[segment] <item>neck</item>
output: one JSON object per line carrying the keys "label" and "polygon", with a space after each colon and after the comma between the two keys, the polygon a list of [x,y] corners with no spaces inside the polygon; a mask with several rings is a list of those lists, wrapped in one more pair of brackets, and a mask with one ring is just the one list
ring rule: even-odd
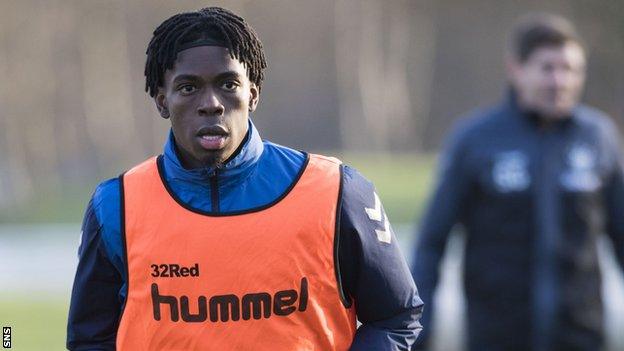
{"label": "neck", "polygon": [[572,112],[561,115],[551,115],[531,106],[531,104],[527,103],[513,87],[510,87],[508,95],[510,103],[527,118],[533,122],[541,128],[548,128],[551,126],[559,124],[570,119],[572,115]]}

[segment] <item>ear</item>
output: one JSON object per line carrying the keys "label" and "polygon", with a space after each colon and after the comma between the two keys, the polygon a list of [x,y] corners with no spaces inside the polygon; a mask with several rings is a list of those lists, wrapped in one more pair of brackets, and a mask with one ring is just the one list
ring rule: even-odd
{"label": "ear", "polygon": [[166,97],[162,88],[159,88],[157,93],[154,99],[156,106],[162,118],[167,119],[170,117],[170,114]]}
{"label": "ear", "polygon": [[249,107],[249,112],[254,112],[259,102],[259,96],[260,92],[259,89],[255,83],[250,83],[250,88]]}
{"label": "ear", "polygon": [[515,56],[511,54],[507,54],[505,58],[505,68],[507,77],[509,82],[516,85],[518,78],[521,74],[520,70],[522,65]]}

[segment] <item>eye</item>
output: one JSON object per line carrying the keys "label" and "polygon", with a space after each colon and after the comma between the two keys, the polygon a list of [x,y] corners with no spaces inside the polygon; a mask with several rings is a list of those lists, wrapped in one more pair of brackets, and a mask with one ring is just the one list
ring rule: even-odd
{"label": "eye", "polygon": [[554,71],[555,69],[555,65],[551,63],[544,63],[542,66],[542,70],[546,73],[550,73]]}
{"label": "eye", "polygon": [[222,88],[227,91],[232,92],[236,91],[240,85],[239,84],[239,83],[233,80],[229,80],[224,82],[223,81]]}
{"label": "eye", "polygon": [[188,95],[193,93],[194,91],[195,93],[196,88],[194,85],[190,84],[184,84],[180,86],[179,85],[178,90],[184,95]]}

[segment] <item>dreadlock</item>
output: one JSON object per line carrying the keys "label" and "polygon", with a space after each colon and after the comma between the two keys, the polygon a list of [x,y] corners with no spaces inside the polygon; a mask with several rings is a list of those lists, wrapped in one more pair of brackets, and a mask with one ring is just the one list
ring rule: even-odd
{"label": "dreadlock", "polygon": [[246,67],[249,80],[254,83],[260,90],[264,75],[263,70],[267,67],[262,44],[254,30],[248,25],[244,19],[225,9],[217,7],[208,7],[197,11],[177,14],[169,18],[156,28],[146,51],[147,58],[145,67],[146,85],[145,89],[152,98],[157,94],[158,88],[163,86],[165,70],[173,68],[178,53],[184,45],[202,40],[209,39],[219,42],[221,46],[227,48],[231,57],[238,60]]}

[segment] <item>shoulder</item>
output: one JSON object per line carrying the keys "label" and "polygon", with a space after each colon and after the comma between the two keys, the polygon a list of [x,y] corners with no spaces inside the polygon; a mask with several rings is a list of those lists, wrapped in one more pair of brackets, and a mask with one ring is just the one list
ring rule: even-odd
{"label": "shoulder", "polygon": [[362,175],[359,171],[347,165],[342,165],[342,207],[349,213],[359,213],[363,211],[363,208],[368,207],[374,208],[376,205],[376,197],[375,188],[373,183]]}
{"label": "shoulder", "polygon": [[342,161],[337,158],[333,157],[326,156],[318,154],[309,154],[309,161],[307,167],[309,169],[313,169],[318,176],[327,179],[334,178],[332,179],[341,178],[342,168]]}
{"label": "shoulder", "polygon": [[575,115],[584,120],[594,120],[596,121],[609,120],[610,118],[607,113],[595,107],[588,105],[584,104],[580,104],[575,110]]}
{"label": "shoulder", "polygon": [[481,137],[489,131],[497,132],[504,123],[503,117],[506,113],[504,105],[497,105],[483,108],[479,108],[468,112],[460,116],[453,125],[450,132],[446,138],[446,145],[452,145],[463,146],[470,143],[477,138]]}
{"label": "shoulder", "polygon": [[365,189],[369,191],[374,191],[374,187],[373,183],[362,175],[359,171],[352,167],[347,165],[343,165],[342,168],[343,178],[343,182],[349,186],[349,187],[354,188]]}
{"label": "shoulder", "polygon": [[577,107],[574,114],[574,119],[576,124],[581,127],[594,130],[602,135],[611,135],[615,133],[617,134],[617,128],[611,117],[605,112],[590,106],[582,104]]}
{"label": "shoulder", "polygon": [[578,135],[588,136],[592,142],[600,151],[605,157],[604,161],[608,169],[612,170],[620,167],[622,150],[621,145],[621,138],[619,129],[611,117],[601,110],[585,105],[581,105],[575,110],[574,117],[574,124],[578,131]]}
{"label": "shoulder", "polygon": [[[120,192],[120,183],[118,178],[112,178],[100,183],[94,190],[92,202],[95,213],[100,223],[104,224],[108,222],[107,220],[114,214],[112,210],[116,209],[119,210]],[[119,216],[119,212],[115,214]]]}
{"label": "shoulder", "polygon": [[280,189],[285,188],[303,171],[307,159],[307,155],[300,151],[284,146],[273,143],[269,141],[264,141],[264,149],[257,165],[258,169],[255,175],[266,177],[270,175],[271,179],[266,179],[272,184],[272,188]]}
{"label": "shoulder", "polygon": [[303,152],[281,145],[268,141],[263,141],[264,147],[262,156],[262,160],[266,162],[280,163],[290,165],[302,165],[306,158],[306,154]]}
{"label": "shoulder", "polygon": [[92,205],[93,211],[100,225],[99,232],[105,246],[107,253],[110,258],[121,256],[122,243],[121,236],[121,217],[120,188],[120,183],[118,178],[112,178],[100,183],[96,188],[92,197]]}
{"label": "shoulder", "polygon": [[267,141],[263,141],[263,151],[260,158],[256,164],[255,169],[245,184],[245,194],[241,194],[239,200],[244,198],[245,207],[261,206],[271,202],[280,197],[295,185],[305,168],[307,157],[305,153],[280,145]]}
{"label": "shoulder", "polygon": [[112,178],[99,183],[96,187],[93,194],[93,203],[94,207],[102,208],[102,206],[106,207],[111,201],[119,200],[120,184],[118,178]]}

